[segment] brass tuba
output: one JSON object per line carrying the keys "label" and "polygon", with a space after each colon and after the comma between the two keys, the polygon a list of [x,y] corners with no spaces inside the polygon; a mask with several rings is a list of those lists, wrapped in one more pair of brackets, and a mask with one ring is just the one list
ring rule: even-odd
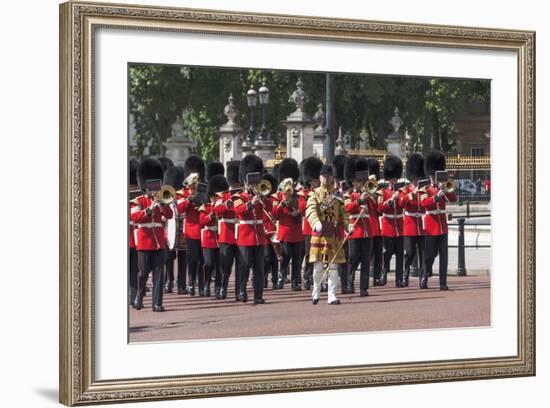
{"label": "brass tuba", "polygon": [[371,175],[365,183],[363,187],[364,191],[365,191],[370,194],[375,194],[378,189],[378,183],[375,176]]}

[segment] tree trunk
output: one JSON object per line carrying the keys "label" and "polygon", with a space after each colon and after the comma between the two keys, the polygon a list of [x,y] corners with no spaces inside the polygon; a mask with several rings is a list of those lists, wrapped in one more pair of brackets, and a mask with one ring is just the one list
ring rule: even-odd
{"label": "tree trunk", "polygon": [[438,114],[435,110],[432,116],[432,126],[433,130],[432,135],[432,149],[435,150],[441,150],[440,135],[440,124]]}
{"label": "tree trunk", "polygon": [[428,109],[424,109],[424,131],[422,137],[422,150],[424,155],[428,154],[431,149],[432,127],[431,113]]}
{"label": "tree trunk", "polygon": [[377,134],[376,135],[376,149],[382,150],[386,150],[385,135],[384,121],[377,120],[376,123]]}
{"label": "tree trunk", "polygon": [[448,129],[447,127],[443,127],[441,130],[440,136],[441,138],[441,146],[443,150],[443,152],[449,152],[451,147],[451,145],[449,142],[448,133]]}

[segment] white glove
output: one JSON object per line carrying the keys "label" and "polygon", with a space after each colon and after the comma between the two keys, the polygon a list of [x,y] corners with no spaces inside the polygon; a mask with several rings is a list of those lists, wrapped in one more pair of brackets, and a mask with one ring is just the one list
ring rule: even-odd
{"label": "white glove", "polygon": [[321,222],[317,222],[314,227],[314,231],[318,233],[321,233],[322,229],[322,224]]}
{"label": "white glove", "polygon": [[352,224],[349,224],[348,229],[349,234],[352,234],[355,228],[356,227]]}

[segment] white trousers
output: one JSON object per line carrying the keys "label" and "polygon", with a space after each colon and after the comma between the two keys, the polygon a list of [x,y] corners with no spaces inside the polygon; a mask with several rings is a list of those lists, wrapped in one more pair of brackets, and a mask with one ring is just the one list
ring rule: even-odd
{"label": "white trousers", "polygon": [[[322,278],[323,280],[324,263],[320,262],[315,262],[313,266],[313,291],[312,295],[313,299],[319,299],[321,290]],[[333,264],[328,272],[328,304],[337,299],[336,294],[338,282],[338,274],[337,265]]]}

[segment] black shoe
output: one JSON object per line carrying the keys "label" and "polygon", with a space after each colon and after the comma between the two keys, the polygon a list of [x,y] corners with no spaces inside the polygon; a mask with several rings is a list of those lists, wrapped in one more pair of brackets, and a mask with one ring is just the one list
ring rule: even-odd
{"label": "black shoe", "polygon": [[353,292],[348,288],[343,288],[341,291],[342,294],[352,294]]}
{"label": "black shoe", "polygon": [[421,290],[422,289],[428,289],[428,286],[427,282],[423,282],[421,281],[419,286]]}
{"label": "black shoe", "polygon": [[319,298],[316,298],[312,299],[312,304],[315,305],[319,302]]}
{"label": "black shoe", "polygon": [[308,280],[307,279],[304,283],[304,290],[308,290],[307,291],[311,290],[311,282]]}
{"label": "black shoe", "polygon": [[379,279],[376,279],[373,284],[373,286],[384,286],[383,282]]}
{"label": "black shoe", "polygon": [[279,289],[283,289],[284,287],[284,283],[282,282],[278,282],[277,287]]}
{"label": "black shoe", "polygon": [[265,300],[260,298],[258,299],[254,299],[254,304],[264,304],[265,302]]}
{"label": "black shoe", "polygon": [[165,308],[161,305],[154,305],[152,308],[153,312],[164,312],[165,310]]}
{"label": "black shoe", "polygon": [[164,293],[173,293],[173,289],[169,288],[165,288]]}
{"label": "black shoe", "polygon": [[366,290],[361,290],[360,293],[360,297],[364,297],[368,296],[368,291]]}
{"label": "black shoe", "polygon": [[203,296],[208,297],[212,296],[211,295],[210,289],[209,287],[205,287],[203,290]]}
{"label": "black shoe", "polygon": [[190,286],[188,291],[191,296],[195,296],[195,288],[194,286]]}
{"label": "black shoe", "polygon": [[225,289],[225,288],[221,287],[223,288],[220,288],[219,295],[219,299],[226,299],[227,295],[227,293]]}
{"label": "black shoe", "polygon": [[398,288],[402,288],[403,286],[402,282],[398,281],[395,282],[395,287]]}
{"label": "black shoe", "polygon": [[327,292],[328,290],[328,285],[325,283],[324,282],[321,286],[321,292]]}
{"label": "black shoe", "polygon": [[448,286],[446,285],[442,286],[441,285],[440,290],[446,291],[449,290]]}
{"label": "black shoe", "polygon": [[238,297],[238,301],[240,301],[244,303],[246,303],[248,299],[247,298],[247,294],[246,292],[242,292],[240,293],[239,293]]}
{"label": "black shoe", "polygon": [[272,289],[275,290],[279,289],[278,286],[279,285],[275,282],[273,283],[272,284]]}
{"label": "black shoe", "polygon": [[352,285],[348,285],[346,289],[346,293],[352,294],[355,293],[354,286]]}
{"label": "black shoe", "polygon": [[341,303],[339,299],[337,299],[332,301],[328,304],[333,305],[340,305]]}
{"label": "black shoe", "polygon": [[293,285],[292,287],[292,291],[300,291],[303,289],[298,285]]}
{"label": "black shoe", "polygon": [[287,284],[291,283],[290,280],[291,279],[285,278],[284,283]]}
{"label": "black shoe", "polygon": [[177,292],[178,294],[179,295],[183,295],[188,293],[189,292],[185,289],[181,288],[179,288]]}
{"label": "black shoe", "polygon": [[134,309],[139,310],[141,310],[143,306],[143,302],[141,298],[140,299],[139,297],[134,300],[133,305]]}

